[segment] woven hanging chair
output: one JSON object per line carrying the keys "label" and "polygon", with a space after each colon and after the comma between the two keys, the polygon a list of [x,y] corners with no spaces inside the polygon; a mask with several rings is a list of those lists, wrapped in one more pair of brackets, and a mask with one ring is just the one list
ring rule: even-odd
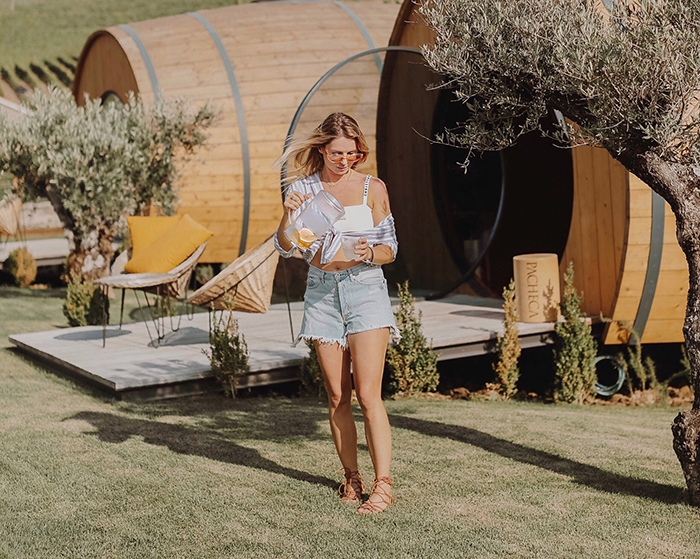
{"label": "woven hanging chair", "polygon": [[16,197],[7,197],[0,201],[0,235],[9,236],[7,237],[16,235],[19,229],[20,219],[22,204],[21,199]]}
{"label": "woven hanging chair", "polygon": [[186,302],[199,306],[203,306],[220,310],[225,310],[224,296],[229,295],[233,302],[233,310],[252,313],[266,313],[270,306],[275,272],[278,262],[279,255],[274,247],[272,235],[266,240],[243,254],[208,282],[196,291],[188,298]]}

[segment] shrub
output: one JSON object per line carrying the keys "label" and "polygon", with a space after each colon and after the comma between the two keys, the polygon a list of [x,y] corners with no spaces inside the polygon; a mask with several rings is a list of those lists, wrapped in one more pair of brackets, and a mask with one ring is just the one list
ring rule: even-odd
{"label": "shrub", "polygon": [[57,56],[57,60],[72,73],[74,74],[76,69],[76,66],[64,58],[59,56],[58,58]]}
{"label": "shrub", "polygon": [[37,77],[40,80],[45,84],[48,85],[52,84],[53,82],[51,78],[42,67],[33,63],[29,64],[30,69]]}
{"label": "shrub", "polygon": [[44,62],[49,69],[56,77],[65,87],[71,87],[73,80],[64,70],[55,64],[50,61],[45,59]]}
{"label": "shrub", "polygon": [[687,385],[692,386],[692,372],[685,344],[681,344],[681,351],[680,370],[671,375],[664,384],[667,386],[680,386]]}
{"label": "shrub", "polygon": [[[235,398],[236,392],[235,382],[238,377],[249,372],[249,353],[245,339],[239,330],[238,321],[233,318],[229,311],[226,318],[222,317],[218,320],[214,318],[210,335],[211,352],[203,351],[210,361],[211,369],[216,379],[222,386],[226,394]],[[233,309],[233,300],[227,295],[224,301],[224,305],[227,310]]]}
{"label": "shrub", "polygon": [[48,198],[68,234],[71,250],[68,260],[70,271],[78,273],[83,280],[93,280],[107,274],[115,237],[125,228],[125,218],[152,204],[159,205],[169,214],[175,208],[178,165],[205,142],[204,130],[211,124],[214,114],[209,104],[194,109],[183,99],[157,101],[147,109],[132,93],[126,103],[102,103],[100,99],[86,100],[84,106],[77,105],[70,91],[50,86],[47,94],[37,89],[26,103],[30,113],[23,118],[7,122],[0,118],[0,169],[16,177],[16,191],[25,200]]}
{"label": "shrub", "polygon": [[439,375],[437,369],[437,355],[427,341],[422,331],[422,311],[416,317],[415,306],[415,298],[410,294],[408,280],[399,287],[399,308],[395,313],[398,328],[402,338],[397,344],[388,346],[386,362],[388,375],[386,384],[389,392],[409,395],[420,392],[436,391],[439,381]]}
{"label": "shrub", "polygon": [[20,247],[10,253],[4,263],[3,267],[12,277],[15,284],[21,287],[27,287],[36,279],[37,271],[36,261],[29,251],[24,247]]}
{"label": "shrub", "polygon": [[591,400],[597,377],[594,362],[597,351],[597,345],[592,336],[590,323],[586,321],[582,314],[580,305],[583,299],[574,286],[574,274],[573,263],[570,263],[564,276],[565,284],[563,299],[561,306],[564,321],[557,323],[555,328],[556,342],[554,353],[555,377],[554,397],[556,401],[582,404]]}
{"label": "shrub", "polygon": [[657,378],[656,371],[656,367],[653,359],[649,356],[644,357],[639,336],[632,326],[627,323],[620,323],[620,326],[629,333],[629,338],[632,343],[626,349],[626,354],[621,361],[627,375],[630,391],[631,394],[635,388],[644,391],[648,389],[660,390],[662,387]]}
{"label": "shrub", "polygon": [[9,73],[10,72],[3,67],[0,70],[0,78],[4,81],[11,87],[18,97],[23,98],[27,92],[26,88],[20,85],[15,81],[13,76]]}
{"label": "shrub", "polygon": [[100,325],[103,321],[103,305],[104,303],[105,320],[109,322],[109,300],[102,290],[89,281],[82,281],[78,276],[73,275],[67,287],[66,299],[63,305],[63,314],[67,319],[69,325],[73,327],[91,325]]}
{"label": "shrub", "polygon": [[521,354],[521,350],[515,302],[515,280],[511,279],[509,285],[503,290],[504,328],[503,334],[498,337],[497,344],[498,362],[493,366],[496,374],[495,385],[498,392],[505,400],[509,399],[517,390],[516,386],[520,373],[518,365],[518,360]]}
{"label": "shrub", "polygon": [[16,64],[14,68],[15,75],[21,80],[23,81],[33,89],[37,87],[36,83],[28,72],[23,68]]}
{"label": "shrub", "polygon": [[320,396],[326,393],[322,372],[318,360],[318,356],[314,345],[311,340],[306,340],[306,344],[309,349],[309,355],[302,362],[300,372],[301,387],[303,391],[313,395]]}

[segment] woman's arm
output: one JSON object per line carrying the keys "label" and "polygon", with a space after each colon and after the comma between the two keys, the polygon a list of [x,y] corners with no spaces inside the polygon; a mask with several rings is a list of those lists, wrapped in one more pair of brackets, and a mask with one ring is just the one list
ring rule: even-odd
{"label": "woman's arm", "polygon": [[289,217],[289,213],[298,210],[302,204],[312,196],[310,193],[305,195],[297,191],[290,191],[286,196],[283,206],[284,206],[284,211],[277,232],[277,241],[281,249],[288,253],[294,247],[284,233],[286,229],[290,224]]}
{"label": "woman's arm", "polygon": [[372,177],[368,194],[368,204],[372,210],[374,226],[376,226],[388,216],[391,212],[387,187],[384,182],[380,179]]}
{"label": "woman's arm", "polygon": [[[384,182],[380,179],[373,177],[370,182],[370,186],[368,194],[368,204],[372,210],[373,222],[375,227],[385,219],[391,212],[387,187]],[[377,245],[373,247],[369,247],[366,239],[362,238],[356,248],[355,253],[358,255],[357,260],[366,260],[378,265],[387,264],[394,261],[395,255],[391,247],[383,244]]]}

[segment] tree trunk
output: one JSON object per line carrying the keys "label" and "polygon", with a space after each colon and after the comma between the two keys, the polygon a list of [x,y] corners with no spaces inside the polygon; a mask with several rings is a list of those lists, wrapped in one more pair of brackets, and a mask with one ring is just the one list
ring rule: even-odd
{"label": "tree trunk", "polygon": [[78,238],[75,233],[77,228],[72,214],[64,206],[60,194],[48,186],[46,190],[47,196],[52,206],[62,223],[69,240],[71,251],[67,258],[65,273],[62,278],[66,283],[70,282],[72,277],[77,277],[84,281],[91,281],[109,275],[109,266],[114,252],[112,245],[114,234],[111,228],[105,225],[100,230],[94,232],[89,238]]}
{"label": "tree trunk", "polygon": [[684,327],[683,331],[687,353],[691,368],[694,393],[694,402],[691,410],[680,412],[671,425],[674,438],[673,446],[682,467],[688,488],[690,504],[700,508],[700,342],[700,200],[695,193],[688,196],[681,202],[679,210],[676,214],[677,222],[677,237],[686,257],[689,268],[689,287]]}
{"label": "tree trunk", "polygon": [[113,235],[110,233],[101,231],[99,234],[95,234],[93,239],[74,240],[72,248],[66,263],[66,273],[64,279],[67,283],[72,277],[77,277],[84,281],[91,281],[109,275],[109,268],[114,252],[112,247]]}
{"label": "tree trunk", "polygon": [[629,169],[643,180],[669,203],[675,214],[677,228],[676,233],[678,242],[686,257],[689,270],[689,286],[685,319],[683,331],[688,358],[690,363],[694,393],[694,402],[691,410],[680,412],[672,424],[673,446],[682,468],[689,492],[689,501],[692,506],[700,507],[700,178],[693,167],[668,162],[660,159],[653,154],[646,154],[633,160],[620,161]]}

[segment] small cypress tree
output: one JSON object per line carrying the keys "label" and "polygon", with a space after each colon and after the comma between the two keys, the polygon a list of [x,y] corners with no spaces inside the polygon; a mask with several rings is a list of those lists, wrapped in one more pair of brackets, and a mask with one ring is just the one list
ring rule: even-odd
{"label": "small cypress tree", "polygon": [[511,279],[509,285],[503,289],[504,329],[503,334],[498,336],[497,346],[498,362],[494,365],[496,389],[503,398],[507,400],[517,391],[516,387],[520,373],[518,365],[518,360],[521,354],[521,350],[515,300],[515,281]]}
{"label": "small cypress tree", "polygon": [[557,324],[555,328],[556,342],[554,353],[555,377],[554,397],[556,401],[583,404],[591,399],[595,383],[597,379],[594,362],[597,351],[597,345],[591,333],[591,325],[585,319],[581,311],[582,295],[578,294],[574,285],[574,273],[573,262],[570,262],[567,271],[564,276],[565,286],[561,308],[564,321]]}
{"label": "small cypress tree", "polygon": [[246,341],[239,329],[238,321],[232,318],[230,312],[233,308],[233,299],[227,295],[224,299],[224,309],[229,311],[227,318],[214,319],[210,335],[210,345],[211,351],[201,350],[209,359],[212,372],[223,388],[226,394],[235,399],[236,393],[235,381],[238,377],[249,372],[249,354]]}
{"label": "small cypress tree", "polygon": [[397,344],[388,346],[386,362],[388,371],[387,382],[389,392],[409,395],[420,392],[436,391],[439,381],[439,374],[437,370],[437,355],[427,341],[422,331],[422,311],[416,317],[415,306],[415,298],[410,294],[408,280],[403,284],[398,286],[399,308],[395,313],[397,325],[402,339]]}

